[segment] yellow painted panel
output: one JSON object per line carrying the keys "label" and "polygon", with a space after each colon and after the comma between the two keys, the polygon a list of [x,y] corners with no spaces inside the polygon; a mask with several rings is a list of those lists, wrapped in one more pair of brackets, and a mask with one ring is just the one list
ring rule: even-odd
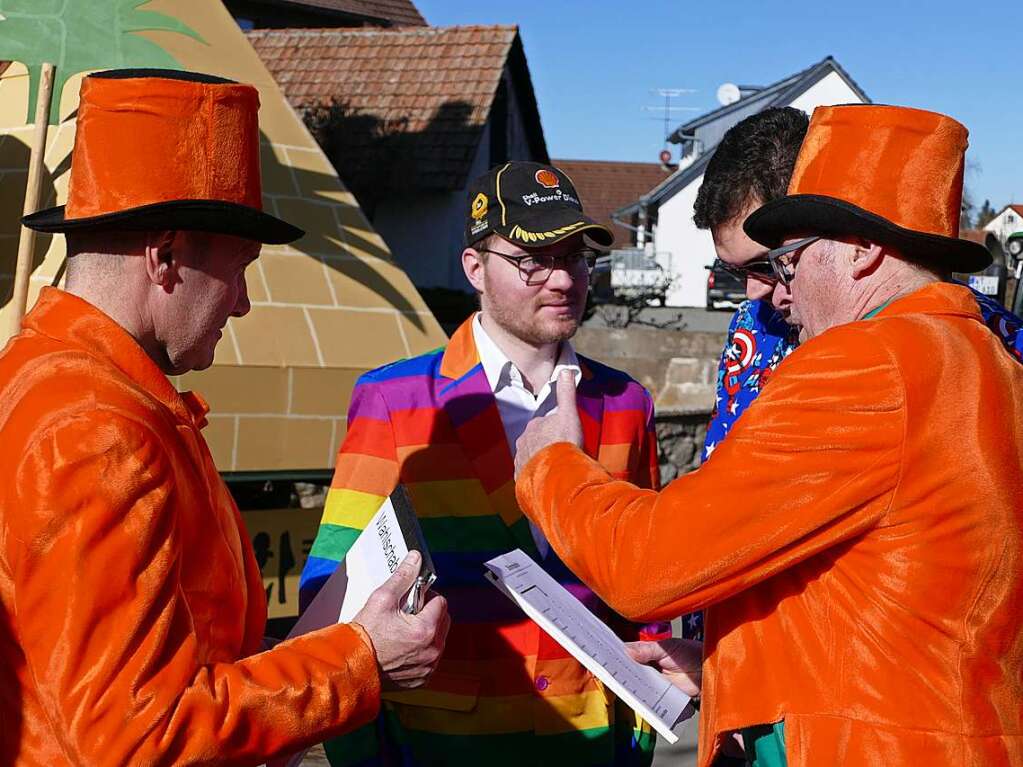
{"label": "yellow painted panel", "polygon": [[332,424],[329,420],[301,419],[282,417],[239,416],[236,470],[330,469],[333,459],[330,453]]}
{"label": "yellow painted panel", "polygon": [[362,369],[353,370],[337,368],[302,368],[296,367],[291,369],[292,379],[291,414],[336,416],[343,419],[346,414],[348,402],[358,376],[362,374]]}
{"label": "yellow painted panel", "polygon": [[29,85],[28,70],[23,63],[14,61],[0,77],[0,125],[7,126],[16,126],[21,125],[25,122],[26,112],[29,96]]}
{"label": "yellow painted panel", "polygon": [[208,422],[202,432],[215,463],[219,471],[229,471],[234,469],[233,456],[235,432],[235,420],[234,416],[220,417],[211,412],[208,417]]}
{"label": "yellow painted panel", "polygon": [[444,331],[431,313],[401,313],[398,318],[409,348],[410,356],[416,356],[436,349],[439,345],[437,341],[438,335],[444,338]]}
{"label": "yellow painted panel", "polygon": [[385,307],[404,312],[413,311],[419,300],[416,290],[402,269],[392,262],[379,259],[329,258],[324,260],[327,276],[333,287],[338,305],[346,307]]}
{"label": "yellow painted panel", "polygon": [[308,312],[314,326],[325,365],[335,367],[359,367],[370,369],[407,356],[406,348],[401,336],[395,314],[391,312],[370,312],[351,310],[310,308]]}
{"label": "yellow painted panel", "polygon": [[261,258],[261,266],[266,279],[270,300],[275,304],[310,304],[332,306],[333,302],[330,289],[325,276],[322,262],[312,257],[304,255],[263,254]]}
{"label": "yellow painted panel", "polygon": [[[288,405],[289,372],[281,367],[233,366],[221,365],[204,371],[187,373],[180,377],[180,386],[184,389],[195,389],[208,401],[212,413],[286,414]],[[231,340],[225,339],[221,344],[229,344]]]}
{"label": "yellow painted panel", "polygon": [[300,365],[314,367],[319,365],[315,344],[303,309],[298,307],[261,305],[253,307],[247,316],[231,320],[240,352],[241,363],[247,365]]}
{"label": "yellow painted panel", "polygon": [[307,254],[316,255],[336,253],[342,243],[337,227],[332,205],[293,197],[281,197],[274,200],[276,215],[304,230],[306,234],[291,246]]}

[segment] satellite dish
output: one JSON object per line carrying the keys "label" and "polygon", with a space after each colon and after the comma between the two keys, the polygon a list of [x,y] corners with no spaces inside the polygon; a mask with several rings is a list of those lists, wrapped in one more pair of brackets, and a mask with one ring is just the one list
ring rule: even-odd
{"label": "satellite dish", "polygon": [[738,86],[732,83],[724,83],[717,89],[717,99],[721,105],[726,106],[736,102],[740,100],[741,94]]}

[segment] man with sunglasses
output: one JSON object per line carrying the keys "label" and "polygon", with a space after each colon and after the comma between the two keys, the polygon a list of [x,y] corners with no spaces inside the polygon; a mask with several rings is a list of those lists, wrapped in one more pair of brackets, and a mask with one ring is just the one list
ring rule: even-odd
{"label": "man with sunglasses", "polygon": [[[787,288],[795,274],[795,266],[803,249],[817,241],[819,237],[803,238],[770,251],[747,235],[742,226],[746,217],[762,205],[785,195],[809,122],[804,112],[788,107],[767,109],[738,123],[726,133],[708,165],[695,203],[694,220],[699,228],[711,231],[717,254],[716,264],[745,282],[748,299],[735,312],[718,370],[716,407],[709,424],[702,458],[706,461],[767,384],[777,367],[799,344],[800,327],[790,323],[791,293]],[[991,298],[973,291],[984,321],[1017,359],[1023,360],[1023,322]],[[703,640],[703,613],[694,613],[683,618],[683,637]],[[761,752],[770,747],[769,740],[760,744]]]}
{"label": "man with sunglasses", "polygon": [[[740,305],[731,322],[718,370],[716,407],[709,424],[702,458],[706,460],[765,386],[781,361],[798,346],[800,327],[790,323],[791,293],[783,288],[776,290],[780,277],[765,248],[748,236],[741,225],[747,216],[762,205],[785,195],[809,123],[805,113],[792,107],[769,108],[738,123],[727,131],[709,162],[695,204],[694,221],[699,228],[711,231],[717,255],[716,264],[745,282],[748,300]],[[974,290],[974,296],[986,324],[1018,359],[1023,360],[1023,322],[992,298]],[[703,638],[700,616],[690,616],[684,623],[684,636],[696,639]],[[798,243],[777,252],[778,266],[790,265],[802,247]]]}
{"label": "man with sunglasses", "polygon": [[645,765],[651,761],[655,734],[591,674],[483,579],[485,560],[519,547],[627,639],[669,637],[669,624],[634,625],[614,613],[556,557],[543,534],[522,515],[514,496],[513,465],[516,441],[528,422],[555,409],[554,383],[563,372],[576,386],[585,450],[615,476],[649,489],[659,486],[652,399],[645,389],[625,374],[576,354],[570,342],[580,323],[596,252],[585,239],[606,247],[612,243],[612,233],[585,215],[571,180],[556,167],[527,162],[512,162],[496,167],[469,185],[462,266],[481,308],[458,328],[445,348],[362,375],[351,397],[348,432],[339,454],[321,526],[302,577],[301,598],[307,603],[342,559],[357,534],[398,481],[408,486],[438,573],[436,588],[447,599],[452,623],[441,665],[422,689],[384,698],[386,707],[378,723],[325,746],[332,764]]}
{"label": "man with sunglasses", "polygon": [[[759,207],[742,224],[748,236],[771,251],[775,307],[788,295],[791,322],[800,327],[805,342],[788,356],[754,404],[703,465],[656,494],[618,481],[579,451],[570,388],[559,389],[559,411],[526,427],[517,448],[517,499],[565,562],[617,610],[638,620],[698,609],[707,610],[699,765],[710,765],[739,730],[753,765],[1023,765],[1019,672],[1023,662],[1023,434],[1023,369],[1016,354],[988,329],[973,293],[947,280],[952,272],[977,272],[992,260],[983,246],[957,238],[967,131],[945,115],[900,107],[857,105],[816,109],[785,196]],[[689,660],[669,641],[651,644],[644,658],[684,681]]]}

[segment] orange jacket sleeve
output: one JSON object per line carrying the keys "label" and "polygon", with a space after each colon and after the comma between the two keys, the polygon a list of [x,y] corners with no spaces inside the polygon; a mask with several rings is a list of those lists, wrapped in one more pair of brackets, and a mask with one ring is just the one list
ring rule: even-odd
{"label": "orange jacket sleeve", "polygon": [[[359,629],[339,624],[247,658],[202,659],[193,621],[241,620],[236,615],[198,616],[190,612],[179,578],[184,569],[205,567],[181,550],[171,458],[147,427],[132,417],[94,411],[40,430],[17,468],[18,523],[0,544],[13,574],[17,623],[26,663],[45,710],[49,711],[48,727],[72,762],[94,765],[258,764],[271,755],[292,751],[371,720],[379,707],[379,679],[374,653]],[[221,520],[210,519],[209,535],[219,535]],[[209,578],[237,577],[232,573],[209,572]]]}
{"label": "orange jacket sleeve", "polygon": [[890,505],[899,477],[905,413],[902,383],[886,352],[858,342],[854,334],[838,331],[806,344],[779,368],[771,383],[702,467],[674,481],[659,493],[613,479],[595,462],[567,443],[554,444],[533,457],[519,478],[516,491],[523,511],[543,528],[555,550],[571,568],[617,611],[633,619],[668,618],[718,602],[876,524]]}

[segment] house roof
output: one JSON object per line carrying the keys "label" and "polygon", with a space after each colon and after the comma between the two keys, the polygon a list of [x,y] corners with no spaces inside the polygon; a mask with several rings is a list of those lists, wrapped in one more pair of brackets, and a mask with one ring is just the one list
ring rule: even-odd
{"label": "house roof", "polygon": [[859,97],[866,102],[871,101],[859,86],[832,56],[827,57],[802,71],[782,79],[766,87],[743,86],[739,89],[744,96],[733,103],[719,107],[680,126],[667,139],[673,143],[683,142],[683,135],[699,127],[726,117],[731,113],[743,110],[753,101],[767,100],[761,109],[787,105],[829,73],[833,71],[839,74]]}
{"label": "house roof", "polygon": [[981,244],[985,244],[987,234],[984,230],[978,229],[961,229],[958,238]]}
{"label": "house roof", "polygon": [[662,164],[654,163],[581,160],[558,160],[551,161],[572,179],[587,214],[595,220],[608,226],[615,235],[616,245],[630,240],[628,233],[620,226],[614,224],[611,218],[613,212],[633,201],[666,178],[671,173]]}
{"label": "house roof", "polygon": [[545,159],[548,155],[523,47],[516,27],[492,25],[442,28],[364,29],[259,29],[246,34],[291,105],[301,114],[311,110],[322,116],[330,112],[335,130],[329,131],[327,153],[341,160],[341,176],[358,196],[360,187],[391,190],[425,189],[450,190],[463,189],[506,66],[527,130],[527,137],[534,156]]}
{"label": "house roof", "polygon": [[276,0],[277,5],[290,6],[298,6],[321,11],[342,13],[365,18],[370,21],[381,22],[386,26],[427,26],[427,22],[411,0]]}
{"label": "house roof", "polygon": [[[669,137],[669,142],[682,143],[684,134],[690,134],[698,128],[716,121],[725,121],[733,124],[748,114],[752,106],[758,112],[771,107],[786,106],[830,73],[837,73],[863,102],[871,102],[867,95],[831,55],[807,69],[784,78],[766,87],[755,89],[751,86],[744,86],[740,91],[745,95],[736,102],[717,108],[678,127]],[[716,148],[717,144],[706,148],[697,160],[688,166],[681,168],[644,195],[618,211],[624,214],[632,212],[642,204],[657,204],[670,197],[702,175]]]}

